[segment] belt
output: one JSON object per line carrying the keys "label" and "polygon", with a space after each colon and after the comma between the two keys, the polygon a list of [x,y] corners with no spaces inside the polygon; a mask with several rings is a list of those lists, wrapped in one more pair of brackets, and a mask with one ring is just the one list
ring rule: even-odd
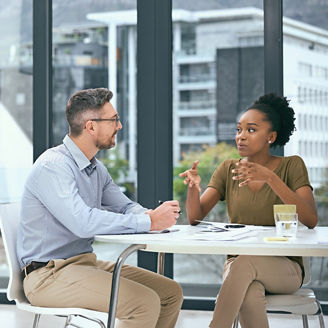
{"label": "belt", "polygon": [[29,274],[33,271],[37,269],[41,268],[47,265],[50,262],[42,262],[32,261],[32,262],[24,267],[21,273],[22,273],[23,280],[28,274]]}

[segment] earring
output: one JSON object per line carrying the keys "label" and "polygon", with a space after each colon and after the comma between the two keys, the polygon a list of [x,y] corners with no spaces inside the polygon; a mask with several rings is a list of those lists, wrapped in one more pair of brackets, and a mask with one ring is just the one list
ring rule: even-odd
{"label": "earring", "polygon": [[267,142],[270,144],[273,142],[270,140]]}

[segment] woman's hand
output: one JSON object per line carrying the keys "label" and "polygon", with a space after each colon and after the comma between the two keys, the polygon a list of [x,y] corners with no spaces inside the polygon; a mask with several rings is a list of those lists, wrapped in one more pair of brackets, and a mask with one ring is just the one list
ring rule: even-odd
{"label": "woman's hand", "polygon": [[191,169],[185,171],[179,174],[179,175],[181,178],[185,178],[184,180],[184,184],[187,185],[188,183],[189,187],[190,188],[191,188],[195,186],[200,193],[201,190],[200,185],[201,179],[199,175],[198,174],[198,170],[197,166],[199,162],[197,159],[193,164],[191,168]]}
{"label": "woman's hand", "polygon": [[259,164],[251,162],[237,162],[235,167],[232,171],[232,173],[236,175],[233,176],[233,180],[242,180],[239,184],[240,187],[246,185],[250,182],[264,182],[268,183],[272,177],[273,173],[273,171]]}

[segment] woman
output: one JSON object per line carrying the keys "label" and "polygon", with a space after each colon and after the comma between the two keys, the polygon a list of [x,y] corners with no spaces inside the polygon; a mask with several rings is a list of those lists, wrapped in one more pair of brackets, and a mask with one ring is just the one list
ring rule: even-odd
{"label": "woman", "polygon": [[[215,171],[205,192],[199,197],[201,179],[198,174],[197,165],[199,161],[194,161],[193,167],[179,175],[185,179],[184,183],[189,185],[186,207],[189,222],[193,225],[204,218],[219,200],[226,200],[230,222],[257,225],[274,225],[273,204],[296,204],[299,221],[311,229],[317,225],[317,212],[306,168],[301,158],[297,156],[283,157],[274,156],[270,154],[270,147],[283,146],[288,142],[291,135],[295,129],[294,120],[294,112],[286,98],[270,94],[261,97],[249,108],[242,114],[237,125],[237,130],[235,139],[241,159],[233,159],[224,161]],[[239,255],[241,256],[228,256],[223,271],[223,283],[217,301],[210,327],[231,327],[235,318],[238,314],[242,328],[257,327],[262,328],[269,327],[266,312],[265,293],[293,293],[302,285],[303,275],[303,266],[301,257],[255,256]]]}

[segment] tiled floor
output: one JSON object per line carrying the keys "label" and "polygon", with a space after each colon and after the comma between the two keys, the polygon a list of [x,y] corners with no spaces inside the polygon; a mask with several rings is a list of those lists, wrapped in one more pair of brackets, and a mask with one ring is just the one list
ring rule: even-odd
{"label": "tiled floor", "polygon": [[[17,310],[15,306],[11,305],[0,305],[0,328],[27,328],[32,327],[33,321],[33,314]],[[183,310],[180,314],[176,328],[207,328],[211,317],[211,312],[201,311],[191,311]],[[286,327],[291,328],[302,328],[302,321],[300,316],[269,315],[270,328],[282,328]],[[39,328],[56,328],[64,326],[65,319],[52,316],[42,316],[40,321]],[[309,327],[314,328],[319,327],[319,323],[317,317],[309,317]],[[92,323],[79,320],[75,322],[82,325],[86,328],[100,327]],[[325,326],[328,327],[328,316],[324,316]]]}

